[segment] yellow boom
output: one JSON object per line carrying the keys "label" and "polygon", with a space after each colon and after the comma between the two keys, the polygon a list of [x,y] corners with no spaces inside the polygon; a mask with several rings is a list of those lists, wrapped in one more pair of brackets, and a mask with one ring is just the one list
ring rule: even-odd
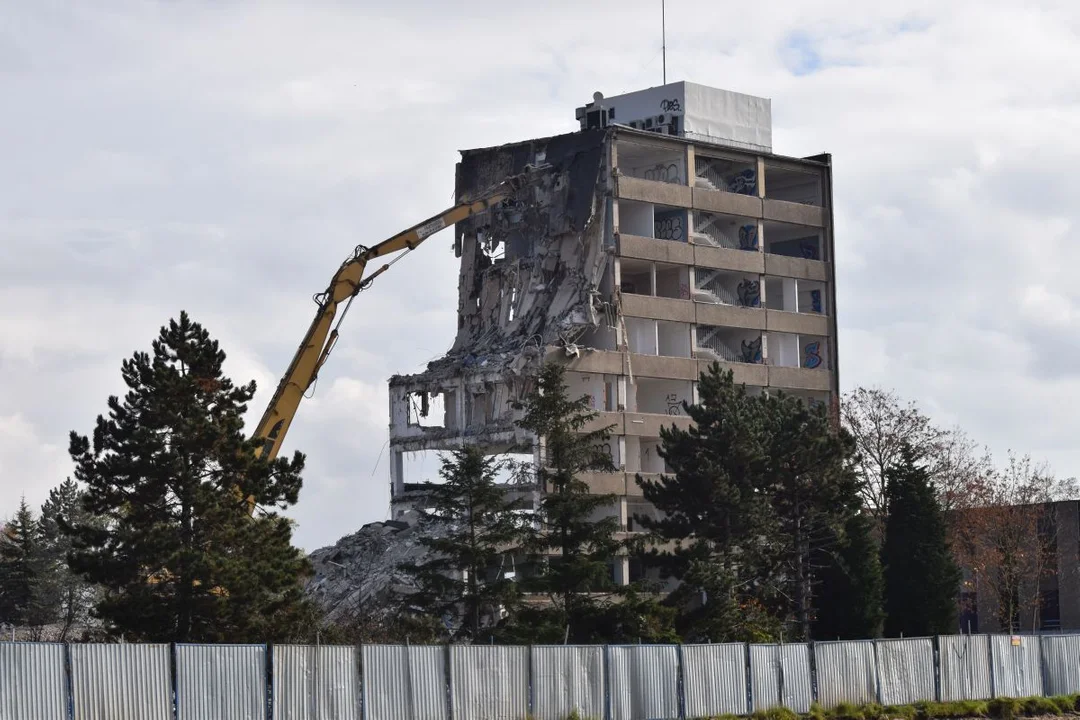
{"label": "yellow boom", "polygon": [[533,178],[540,168],[531,168],[525,173],[508,178],[477,199],[464,201],[370,248],[358,246],[351,257],[339,267],[326,291],[315,297],[319,309],[255,430],[254,436],[265,440],[255,453],[271,459],[276,456],[303,397],[314,382],[338,339],[338,328],[332,326],[340,305],[346,303],[341,315],[342,320],[351,300],[397,260],[391,261],[364,277],[367,265],[371,260],[401,251],[410,251],[439,230],[487,210],[501,203]]}

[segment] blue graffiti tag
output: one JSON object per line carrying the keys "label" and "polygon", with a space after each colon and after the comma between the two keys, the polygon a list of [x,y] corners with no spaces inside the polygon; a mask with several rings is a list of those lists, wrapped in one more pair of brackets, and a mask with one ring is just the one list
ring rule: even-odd
{"label": "blue graffiti tag", "polygon": [[810,292],[812,312],[819,313],[823,313],[821,290],[811,290]]}
{"label": "blue graffiti tag", "polygon": [[800,247],[803,258],[807,259],[818,260],[818,248],[816,239],[811,240],[804,240],[800,242]]}
{"label": "blue graffiti tag", "polygon": [[803,365],[806,368],[814,369],[820,367],[823,361],[820,355],[820,342],[816,341],[807,344],[804,349],[805,355]]}
{"label": "blue graffiti tag", "polygon": [[740,305],[746,307],[760,307],[760,281],[742,280],[737,287],[737,294]]}
{"label": "blue graffiti tag", "polygon": [[739,246],[741,250],[758,250],[758,242],[757,225],[750,224],[739,227]]}
{"label": "blue graffiti tag", "polygon": [[728,191],[739,194],[752,195],[757,195],[756,180],[756,168],[748,168],[734,174],[728,182]]}

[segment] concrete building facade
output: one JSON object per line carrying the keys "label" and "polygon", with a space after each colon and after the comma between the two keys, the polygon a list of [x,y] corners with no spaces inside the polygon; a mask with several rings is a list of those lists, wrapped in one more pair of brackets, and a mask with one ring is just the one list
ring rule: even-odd
{"label": "concrete building facade", "polygon": [[[407,477],[409,454],[478,443],[494,455],[536,445],[516,428],[513,401],[524,396],[542,361],[565,362],[571,394],[588,397],[599,414],[597,426],[615,426],[609,447],[618,472],[586,478],[595,492],[617,494],[616,512],[626,533],[635,531],[633,516],[650,512],[633,477],[665,472],[658,450],[662,425],[688,425],[681,403],[695,401],[698,376],[715,360],[755,392],[786,392],[836,409],[838,385],[837,329],[830,155],[796,158],[772,153],[771,101],[688,83],[676,83],[607,99],[598,95],[577,113],[582,129],[569,134],[462,152],[455,185],[458,198],[470,197],[528,166],[547,168],[545,176],[499,210],[457,225],[455,247],[461,260],[457,337],[447,356],[431,363],[425,373],[390,378],[392,505],[400,513],[417,501],[421,478]],[[612,572],[624,582],[633,574],[626,562],[615,561]]]}

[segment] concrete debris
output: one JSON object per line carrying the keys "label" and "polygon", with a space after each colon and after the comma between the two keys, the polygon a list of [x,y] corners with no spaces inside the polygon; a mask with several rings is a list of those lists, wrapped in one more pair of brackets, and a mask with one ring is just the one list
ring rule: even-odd
{"label": "concrete debris", "polygon": [[[594,347],[597,333],[611,332],[612,258],[615,244],[611,220],[611,180],[608,168],[609,130],[594,130],[463,152],[457,167],[456,194],[459,199],[471,197],[530,166],[546,168],[500,207],[456,224],[455,251],[460,260],[457,334],[447,355],[431,362],[422,374],[390,377],[392,502],[405,500],[403,452],[450,449],[473,443],[495,452],[532,452],[533,440],[517,427],[518,412],[513,405],[524,398],[541,363],[552,348],[562,348],[573,358]],[[440,395],[444,411],[433,414],[429,399]]]}
{"label": "concrete debris", "polygon": [[431,524],[420,525],[418,512],[408,512],[398,520],[369,523],[355,533],[341,538],[335,545],[319,549],[308,555],[315,572],[306,585],[306,592],[326,610],[328,621],[344,620],[358,612],[378,614],[394,604],[394,598],[409,594],[415,587],[410,578],[398,568],[402,563],[421,560],[429,552],[420,542],[421,538],[438,530]]}

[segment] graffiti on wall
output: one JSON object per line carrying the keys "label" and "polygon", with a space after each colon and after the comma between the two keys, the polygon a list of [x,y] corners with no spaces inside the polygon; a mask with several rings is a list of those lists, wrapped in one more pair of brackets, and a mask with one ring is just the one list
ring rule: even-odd
{"label": "graffiti on wall", "polygon": [[727,182],[729,191],[737,194],[752,195],[757,195],[757,175],[756,168],[746,168],[731,175]]}
{"label": "graffiti on wall", "polygon": [[741,346],[742,361],[748,363],[753,363],[758,364],[762,362],[762,338],[760,337],[752,341],[742,341]]}
{"label": "graffiti on wall", "polygon": [[747,224],[739,227],[739,248],[742,250],[752,250],[756,251],[758,248],[758,229],[756,224]]}
{"label": "graffiti on wall", "polygon": [[642,177],[647,180],[669,183],[682,183],[680,166],[675,163],[659,163],[654,166],[644,169]]}
{"label": "graffiti on wall", "polygon": [[800,241],[800,249],[803,258],[807,259],[818,260],[819,256],[817,238],[809,238]]}
{"label": "graffiti on wall", "polygon": [[666,240],[685,241],[686,237],[685,218],[685,213],[679,212],[675,213],[656,214],[654,233],[656,238]]}
{"label": "graffiti on wall", "polygon": [[677,416],[682,414],[682,405],[677,393],[670,393],[666,396],[667,408],[667,414],[671,416]]}
{"label": "graffiti on wall", "polygon": [[740,305],[746,307],[760,307],[760,281],[748,280],[741,280],[737,288],[737,294]]}
{"label": "graffiti on wall", "polygon": [[671,99],[665,99],[660,102],[660,108],[662,112],[681,112],[681,104],[678,98],[673,98]]}
{"label": "graffiti on wall", "polygon": [[811,290],[810,293],[812,312],[819,313],[823,313],[822,299],[821,290]]}
{"label": "graffiti on wall", "polygon": [[803,367],[813,369],[820,367],[823,362],[820,352],[821,345],[819,341],[815,341],[805,345],[804,352]]}

